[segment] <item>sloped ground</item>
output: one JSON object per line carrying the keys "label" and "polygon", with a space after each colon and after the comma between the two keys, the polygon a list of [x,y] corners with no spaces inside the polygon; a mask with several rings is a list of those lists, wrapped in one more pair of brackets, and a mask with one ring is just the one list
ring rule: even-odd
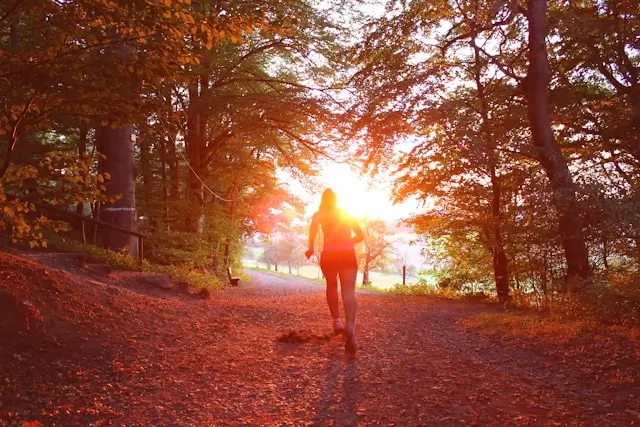
{"label": "sloped ground", "polygon": [[[589,336],[571,345],[555,346],[542,342],[506,341],[463,326],[461,320],[496,308],[424,298],[361,293],[359,297],[359,353],[355,361],[345,357],[341,337],[325,338],[329,325],[322,287],[308,282],[254,273],[252,283],[226,289],[207,300],[173,291],[165,291],[133,281],[112,280],[65,265],[74,275],[55,269],[56,260],[40,260],[49,266],[0,253],[0,425],[20,425],[25,421],[39,421],[44,425],[77,426],[92,425],[162,426],[283,425],[588,426],[627,426],[640,424],[640,371],[638,342],[624,341],[595,346]],[[277,340],[292,330],[315,339],[284,343]]]}

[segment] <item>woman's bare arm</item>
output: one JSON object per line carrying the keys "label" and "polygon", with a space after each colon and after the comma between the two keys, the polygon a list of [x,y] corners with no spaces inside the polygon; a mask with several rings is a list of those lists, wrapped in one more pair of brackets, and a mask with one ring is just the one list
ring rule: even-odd
{"label": "woman's bare arm", "polygon": [[309,231],[308,240],[308,248],[305,254],[308,259],[312,256],[314,252],[315,238],[317,233],[318,225],[317,215],[314,213],[311,223]]}

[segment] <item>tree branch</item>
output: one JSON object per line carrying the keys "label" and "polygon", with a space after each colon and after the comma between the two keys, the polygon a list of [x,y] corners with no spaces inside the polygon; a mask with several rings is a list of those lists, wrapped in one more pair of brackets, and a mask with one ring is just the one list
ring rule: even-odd
{"label": "tree branch", "polygon": [[17,10],[19,5],[25,0],[17,0],[13,5],[9,7],[7,11],[4,15],[0,16],[0,24],[2,24],[5,20],[9,19],[9,16]]}

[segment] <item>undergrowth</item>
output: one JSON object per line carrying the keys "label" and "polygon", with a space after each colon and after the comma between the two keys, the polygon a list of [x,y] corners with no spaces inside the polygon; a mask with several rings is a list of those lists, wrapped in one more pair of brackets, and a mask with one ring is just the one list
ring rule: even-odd
{"label": "undergrowth", "polygon": [[214,274],[202,268],[197,266],[192,262],[184,262],[180,264],[172,265],[164,265],[152,263],[144,259],[140,265],[138,260],[125,251],[115,251],[102,248],[89,244],[85,244],[72,240],[56,242],[56,247],[60,250],[82,253],[87,256],[87,261],[108,265],[118,269],[132,271],[140,270],[145,272],[157,274],[164,274],[170,277],[174,281],[187,283],[191,286],[200,289],[204,288],[212,290],[223,288],[223,281]]}
{"label": "undergrowth", "polygon": [[487,301],[493,301],[494,297],[491,295],[484,292],[462,292],[456,289],[448,287],[444,288],[431,285],[422,280],[416,284],[408,285],[397,284],[385,292],[396,295],[425,296],[431,296],[449,299],[464,300]]}
{"label": "undergrowth", "polygon": [[[620,336],[626,339],[636,340],[640,339],[640,284],[632,277],[624,284],[607,281],[600,278],[587,289],[559,292],[550,292],[546,294],[534,292],[513,291],[509,303],[499,305],[505,309],[497,312],[479,314],[461,321],[466,327],[478,327],[488,333],[497,333],[504,336],[525,337],[552,342],[566,343],[588,333],[600,336]],[[498,304],[494,295],[483,292],[472,292],[434,286],[422,282],[415,285],[397,285],[387,292],[399,295],[421,295],[460,300],[475,300]]]}

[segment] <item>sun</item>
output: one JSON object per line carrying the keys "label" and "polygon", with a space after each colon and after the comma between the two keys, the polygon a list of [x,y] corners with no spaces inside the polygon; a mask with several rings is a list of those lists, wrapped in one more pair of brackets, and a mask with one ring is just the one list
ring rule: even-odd
{"label": "sun", "polygon": [[[356,218],[370,218],[393,219],[397,214],[391,201],[390,186],[386,191],[371,186],[365,178],[359,176],[358,173],[345,164],[332,163],[324,167],[319,181],[327,188],[330,188],[337,194],[339,207]],[[378,185],[375,187],[382,187],[382,185]],[[388,184],[386,183],[376,183],[379,184]]]}
{"label": "sun", "polygon": [[371,178],[360,176],[358,172],[346,164],[331,162],[327,162],[322,165],[320,174],[317,178],[317,182],[320,186],[319,192],[314,194],[300,187],[295,190],[303,200],[307,200],[307,215],[316,212],[319,206],[321,193],[325,188],[330,188],[337,194],[339,207],[356,218],[361,220],[365,219],[372,220],[378,219],[391,223],[395,223],[400,220],[408,218],[421,211],[433,209],[435,201],[430,198],[424,203],[420,203],[414,198],[395,205],[392,202],[392,194],[393,182],[384,180],[377,176],[375,180],[375,185],[371,185]]}

